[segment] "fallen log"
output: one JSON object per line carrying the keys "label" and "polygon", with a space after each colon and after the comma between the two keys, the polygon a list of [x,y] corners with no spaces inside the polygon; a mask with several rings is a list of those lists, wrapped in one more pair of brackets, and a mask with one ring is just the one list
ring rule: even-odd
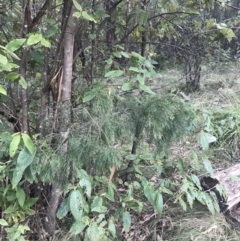
{"label": "fallen log", "polygon": [[[220,211],[224,214],[228,222],[232,224],[235,228],[240,229],[240,163],[230,167],[226,169],[220,171],[216,173],[212,176],[202,176],[200,179],[203,189],[207,191],[212,191],[216,194],[219,204]],[[221,195],[217,190],[216,185],[220,184],[224,188],[226,196]]]}

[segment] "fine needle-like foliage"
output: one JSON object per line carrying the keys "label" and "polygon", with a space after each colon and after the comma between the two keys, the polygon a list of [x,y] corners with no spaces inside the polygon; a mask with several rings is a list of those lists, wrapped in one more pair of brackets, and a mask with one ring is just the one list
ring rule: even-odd
{"label": "fine needle-like foliage", "polygon": [[193,112],[187,104],[181,100],[178,96],[170,95],[160,97],[153,95],[130,94],[112,95],[107,88],[102,87],[97,96],[92,100],[91,104],[92,108],[88,109],[85,107],[80,110],[80,114],[76,115],[75,118],[80,125],[74,125],[72,134],[69,155],[77,169],[83,166],[88,170],[93,169],[94,173],[104,173],[108,172],[109,168],[114,165],[118,167],[127,164],[124,160],[124,155],[131,154],[133,143],[136,143],[136,151],[140,143],[147,143],[154,146],[153,151],[156,155],[168,148],[171,142],[179,139],[186,131],[193,117]]}

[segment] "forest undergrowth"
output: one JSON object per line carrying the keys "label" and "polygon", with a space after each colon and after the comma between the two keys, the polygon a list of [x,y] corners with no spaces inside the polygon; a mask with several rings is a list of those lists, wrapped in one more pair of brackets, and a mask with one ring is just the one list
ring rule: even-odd
{"label": "forest undergrowth", "polygon": [[[214,171],[222,170],[240,161],[239,148],[239,139],[240,135],[239,128],[240,109],[239,111],[240,93],[240,75],[239,65],[229,64],[223,65],[220,67],[212,68],[209,66],[203,67],[201,91],[187,95],[197,112],[198,123],[206,121],[207,117],[211,120],[209,132],[218,138],[215,143],[211,143],[207,153],[203,154],[203,152],[197,136],[188,136],[182,141],[173,145],[171,149],[171,153],[169,157],[170,163],[175,162],[181,159],[185,162],[190,163],[194,157],[193,152],[198,158],[205,154],[211,162]],[[192,209],[189,208],[185,213],[179,206],[170,205],[166,205],[165,214],[160,218],[166,222],[155,219],[149,223],[148,230],[161,230],[163,236],[153,236],[152,240],[177,241],[186,241],[190,240],[199,241],[235,241],[239,240],[239,231],[233,229],[226,221],[224,217],[221,213],[211,214],[208,209],[199,203],[195,202]],[[205,173],[204,168],[199,170],[199,174]]]}

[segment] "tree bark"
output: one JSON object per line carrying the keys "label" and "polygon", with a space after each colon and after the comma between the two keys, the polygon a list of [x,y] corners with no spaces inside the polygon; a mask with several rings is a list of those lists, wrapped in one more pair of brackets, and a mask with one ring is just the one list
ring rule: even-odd
{"label": "tree bark", "polygon": [[[76,9],[72,3],[65,0],[69,4],[71,4],[71,10],[65,32],[64,37],[63,75],[62,83],[59,83],[59,90],[60,102],[57,107],[59,111],[58,122],[58,146],[59,153],[65,160],[68,149],[68,142],[69,130],[71,122],[71,103],[72,81],[73,56],[74,44],[74,37],[76,28],[75,19],[72,15]],[[47,209],[47,214],[45,220],[45,227],[47,232],[52,235],[54,234],[56,227],[56,213],[58,206],[61,193],[61,189],[58,183],[55,183],[52,187],[52,189],[48,208]],[[61,178],[61,173],[59,173],[58,177]]]}

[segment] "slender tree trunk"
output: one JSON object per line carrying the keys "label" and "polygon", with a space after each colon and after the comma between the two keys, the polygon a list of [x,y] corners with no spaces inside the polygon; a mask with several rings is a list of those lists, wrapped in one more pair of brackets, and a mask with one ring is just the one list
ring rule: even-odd
{"label": "slender tree trunk", "polygon": [[[75,23],[75,18],[71,16],[75,10],[75,6],[73,6],[69,17],[68,22],[64,36],[64,48],[63,75],[62,82],[59,83],[59,90],[60,102],[57,107],[59,111],[58,122],[59,123],[58,130],[59,137],[57,145],[58,144],[59,153],[65,160],[68,149],[68,142],[69,130],[71,122],[71,102],[72,80],[73,59],[74,41],[74,37],[76,28]],[[58,206],[61,193],[60,186],[56,183],[52,186],[52,190],[50,198],[49,205],[47,209],[47,215],[45,219],[45,227],[48,233],[52,235],[54,234],[56,227],[56,213]],[[61,173],[59,173],[59,180],[61,177]],[[67,3],[72,5],[71,1]]]}

